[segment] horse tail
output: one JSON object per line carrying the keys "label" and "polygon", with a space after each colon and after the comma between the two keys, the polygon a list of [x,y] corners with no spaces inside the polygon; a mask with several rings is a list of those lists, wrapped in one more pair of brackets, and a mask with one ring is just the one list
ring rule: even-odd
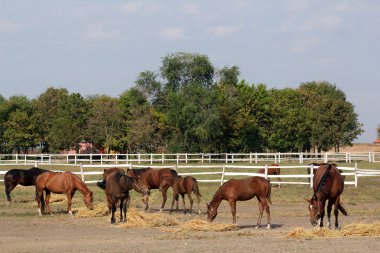
{"label": "horse tail", "polygon": [[10,187],[9,181],[7,177],[7,175],[5,175],[4,180],[5,192],[7,197],[7,201],[9,201],[10,203],[11,200],[9,187]]}
{"label": "horse tail", "polygon": [[268,202],[271,204],[272,204],[271,199],[271,185],[268,179],[268,192],[266,197]]}
{"label": "horse tail", "polygon": [[200,194],[200,193],[197,181],[195,178],[192,179],[193,183],[193,190],[195,194],[196,194],[198,198],[203,196]]}
{"label": "horse tail", "polygon": [[339,203],[338,206],[338,210],[341,211],[342,214],[346,216],[348,215],[348,213],[345,208],[344,208],[342,204]]}
{"label": "horse tail", "polygon": [[100,181],[99,180],[96,184],[97,186],[104,190],[106,189],[106,181],[104,180]]}

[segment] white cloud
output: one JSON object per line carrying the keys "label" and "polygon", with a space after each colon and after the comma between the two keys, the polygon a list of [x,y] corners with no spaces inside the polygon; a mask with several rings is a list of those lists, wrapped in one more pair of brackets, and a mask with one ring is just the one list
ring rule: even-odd
{"label": "white cloud", "polygon": [[87,37],[93,40],[104,40],[115,39],[119,37],[120,36],[120,32],[116,30],[111,31],[107,31],[104,24],[92,24],[87,27],[86,32]]}
{"label": "white cloud", "polygon": [[238,29],[234,26],[228,25],[220,25],[213,27],[209,29],[209,33],[210,33],[217,37],[226,37],[231,35],[237,32]]}
{"label": "white cloud", "polygon": [[166,28],[162,30],[160,34],[162,38],[168,39],[171,40],[181,40],[186,38],[184,30],[181,28],[176,27],[172,27],[170,28]]}
{"label": "white cloud", "polygon": [[332,14],[328,15],[326,15],[314,17],[309,19],[305,21],[293,18],[288,19],[283,22],[280,27],[280,31],[283,32],[302,32],[325,31],[332,31],[337,29],[341,26],[342,22],[342,18],[336,15]]}
{"label": "white cloud", "polygon": [[17,31],[19,27],[18,24],[15,23],[7,20],[0,20],[0,32],[12,32]]}

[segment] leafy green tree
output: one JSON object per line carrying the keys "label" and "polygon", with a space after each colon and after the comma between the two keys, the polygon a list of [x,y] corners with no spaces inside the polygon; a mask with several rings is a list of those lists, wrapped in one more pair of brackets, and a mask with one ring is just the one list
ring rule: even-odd
{"label": "leafy green tree", "polygon": [[311,117],[311,126],[310,143],[311,147],[318,151],[327,151],[334,147],[336,151],[342,146],[351,145],[352,141],[360,135],[363,131],[361,128],[362,125],[358,122],[358,116],[354,111],[354,106],[346,100],[346,95],[334,85],[327,82],[309,82],[300,84],[299,90]]}
{"label": "leafy green tree", "polygon": [[96,145],[100,147],[106,147],[109,151],[117,146],[117,140],[122,137],[123,121],[119,100],[116,98],[112,98],[108,96],[103,95],[91,98],[89,102],[89,111],[87,125],[86,136],[86,140],[92,142]]}
{"label": "leafy green tree", "polygon": [[165,86],[165,90],[170,91],[177,91],[182,88],[190,84],[194,85],[195,84],[205,87],[211,87],[213,84],[214,68],[206,55],[194,54],[179,52],[177,53],[168,55],[164,57],[163,56],[162,65],[160,69],[161,75],[167,82]]}
{"label": "leafy green tree", "polygon": [[310,148],[308,142],[310,135],[310,131],[311,121],[310,123],[308,112],[303,102],[304,102],[298,90],[290,89],[288,88],[280,90],[274,89],[270,91],[270,108],[271,122],[268,133],[268,148],[273,151],[280,152],[287,152],[291,151],[296,152],[304,151]]}

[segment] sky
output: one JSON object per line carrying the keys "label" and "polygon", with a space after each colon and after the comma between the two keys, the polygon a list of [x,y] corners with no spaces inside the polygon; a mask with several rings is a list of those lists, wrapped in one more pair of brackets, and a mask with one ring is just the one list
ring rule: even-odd
{"label": "sky", "polygon": [[49,87],[65,88],[71,93],[78,92],[83,96],[104,94],[116,97],[133,86],[139,73],[146,70],[159,71],[162,57],[177,52],[199,53],[208,56],[215,68],[237,65],[241,72],[240,78],[252,84],[265,83],[268,88],[297,88],[302,82],[315,81],[327,81],[335,85],[346,94],[348,101],[352,103],[365,132],[354,141],[358,143],[371,142],[376,139],[380,120],[377,116],[380,102],[380,1],[372,0],[318,0],[314,1],[294,0],[247,0],[219,1],[201,0],[190,1],[180,0],[141,1],[91,0],[13,0],[0,0],[0,94],[6,98],[16,95],[24,95],[31,99],[37,97]]}

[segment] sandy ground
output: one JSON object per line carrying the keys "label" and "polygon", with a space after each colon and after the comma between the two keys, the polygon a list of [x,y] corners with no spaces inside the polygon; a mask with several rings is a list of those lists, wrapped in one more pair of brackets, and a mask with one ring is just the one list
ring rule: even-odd
{"label": "sandy ground", "polygon": [[[306,205],[301,204],[281,206],[275,204],[271,206],[272,216],[272,230],[266,230],[265,226],[255,231],[255,227],[258,211],[255,201],[238,202],[237,208],[238,214],[237,218],[239,227],[239,231],[219,232],[196,232],[174,233],[161,228],[122,228],[117,225],[110,225],[109,217],[93,218],[71,218],[62,212],[52,216],[48,215],[28,217],[1,217],[0,222],[0,252],[137,252],[224,252],[228,251],[237,252],[355,252],[379,252],[380,244],[380,237],[362,237],[299,239],[288,238],[287,233],[297,227],[311,228],[307,215]],[[340,225],[356,222],[363,222],[368,223],[376,221],[380,221],[379,204],[373,204],[363,207],[346,205],[347,209],[356,213],[360,213],[360,209],[372,209],[376,210],[365,215],[351,215],[347,217],[341,216]],[[231,216],[228,204],[224,202],[219,209],[219,213],[215,223],[231,223]],[[172,214],[176,219],[183,221],[194,219],[197,215]],[[266,223],[265,214],[262,221]],[[204,214],[199,217],[205,218]]]}

